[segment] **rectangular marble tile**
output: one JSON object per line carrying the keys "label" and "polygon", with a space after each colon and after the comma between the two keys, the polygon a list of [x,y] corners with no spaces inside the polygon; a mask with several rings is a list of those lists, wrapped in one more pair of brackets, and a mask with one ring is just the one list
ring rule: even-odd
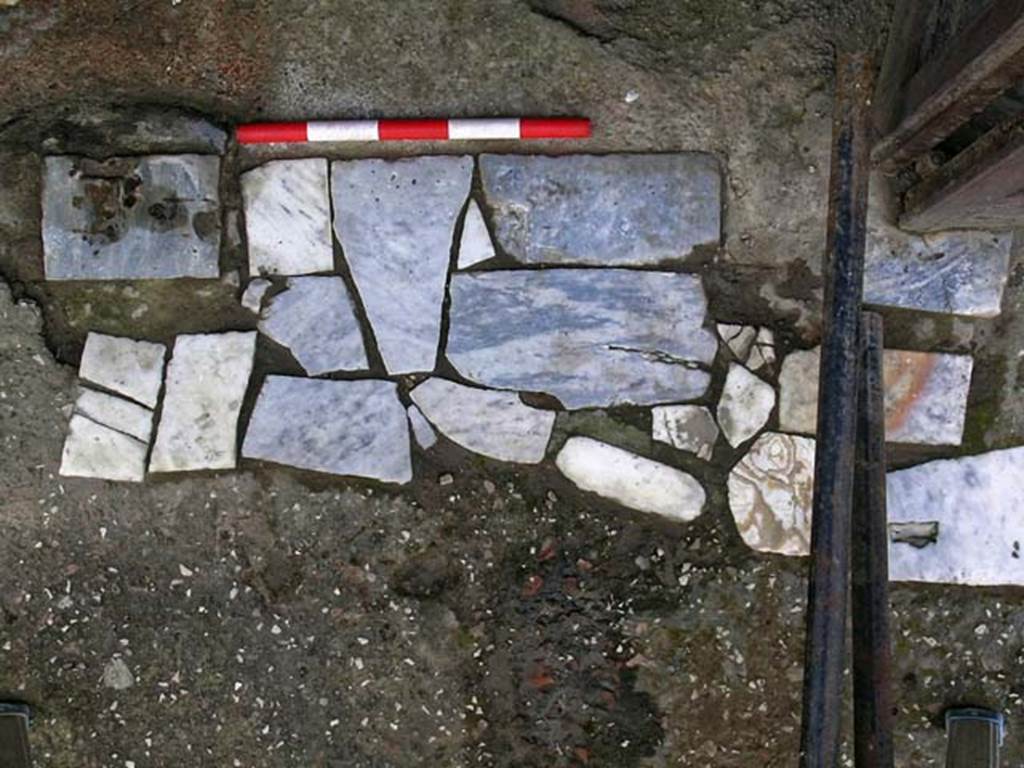
{"label": "rectangular marble tile", "polygon": [[707,153],[673,154],[566,155],[555,157],[536,155],[482,155],[479,162],[486,203],[493,212],[497,238],[504,250],[522,264],[618,266],[653,265],[685,258],[696,246],[719,244],[721,226],[721,180],[717,160]]}
{"label": "rectangular marble tile", "polygon": [[166,388],[160,420],[150,462],[150,472],[173,472],[195,470],[231,469],[236,465],[237,423],[253,365],[256,340],[256,332],[230,332],[214,334],[184,335],[177,337],[168,367]]}
{"label": "rectangular marble tile", "polygon": [[43,241],[46,278],[52,280],[95,280],[171,278],[182,277],[213,278],[219,275],[219,250],[221,231],[218,190],[220,159],[212,155],[157,155],[141,157],[119,157],[100,162],[83,157],[55,156],[45,158],[43,202]]}

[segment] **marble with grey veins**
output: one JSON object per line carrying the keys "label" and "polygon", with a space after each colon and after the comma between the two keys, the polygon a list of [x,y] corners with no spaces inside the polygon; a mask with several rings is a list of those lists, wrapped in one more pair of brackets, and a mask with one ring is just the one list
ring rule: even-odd
{"label": "marble with grey veins", "polygon": [[145,475],[145,464],[148,447],[145,443],[115,429],[98,423],[80,414],[74,414],[70,419],[69,432],[64,444],[59,474],[65,476],[93,478],[127,482],[142,482]]}
{"label": "marble with grey veins", "polygon": [[717,410],[718,422],[725,437],[732,447],[737,447],[751,438],[766,425],[775,405],[776,398],[774,388],[769,384],[739,364],[731,363]]}
{"label": "marble with grey veins", "polygon": [[516,393],[488,391],[437,378],[430,378],[410,392],[410,397],[426,418],[443,434],[454,442],[471,451],[503,461],[534,464],[543,460],[555,420],[556,413],[523,405]]}
{"label": "marble with grey veins", "polygon": [[938,523],[936,542],[918,546],[905,542],[889,542],[889,571],[891,580],[990,586],[999,585],[1024,585],[1024,557],[1021,553],[1024,539],[1024,446],[960,458],[934,461],[891,473],[887,477],[888,518],[891,524],[912,523]]}
{"label": "marble with grey veins", "polygon": [[494,216],[496,236],[504,251],[522,264],[617,266],[654,265],[687,257],[696,246],[717,245],[720,239],[721,181],[717,160],[711,154],[695,153],[665,154],[564,155],[555,157],[539,155],[481,155],[479,165],[486,201]]}
{"label": "marble with grey veins", "polygon": [[[887,442],[932,445],[958,445],[962,442],[973,363],[971,356],[886,349],[883,353],[883,368]],[[815,434],[817,417],[820,347],[791,353],[784,359],[779,378],[779,423],[782,430],[809,434]]]}
{"label": "marble with grey veins", "polygon": [[79,378],[129,398],[151,409],[156,406],[164,374],[166,348],[163,344],[91,332],[87,336],[80,362]]}
{"label": "marble with grey veins", "polygon": [[306,372],[313,376],[341,370],[348,371],[365,370],[368,366],[362,335],[351,298],[343,279],[336,276],[303,276],[288,278],[286,290],[275,295],[264,310],[259,326],[260,331],[289,349]]}
{"label": "marble with grey veins", "polygon": [[696,479],[683,471],[637,455],[625,450],[587,437],[574,436],[569,438],[556,457],[556,465],[565,476],[580,488],[613,500],[631,509],[660,515],[681,522],[691,521],[702,513],[706,498],[705,490]]}
{"label": "marble with grey veins", "polygon": [[811,528],[814,473],[815,439],[766,431],[753,443],[747,453],[732,469],[728,478],[729,505],[738,530],[745,543],[754,550],[795,556],[808,554]]}
{"label": "marble with grey veins", "polygon": [[393,160],[369,159],[332,162],[332,187],[335,215],[334,227],[388,372],[392,374],[432,371],[435,366],[441,329],[441,317],[456,221],[468,196],[474,160],[467,156],[428,156]]}
{"label": "marble with grey veins", "polygon": [[758,333],[756,326],[736,324],[718,323],[716,327],[719,335],[734,357],[741,363],[746,363]]}
{"label": "marble with grey veins", "polygon": [[150,472],[175,472],[193,470],[231,469],[235,467],[238,419],[253,365],[257,333],[253,332],[228,332],[226,333],[183,335],[177,336],[168,370],[163,406],[149,465]]}
{"label": "marble with grey veins", "polygon": [[327,160],[320,158],[269,161],[241,175],[241,186],[245,209],[250,274],[299,275],[332,271],[334,267],[333,245],[331,231]]}
{"label": "marble with grey veins", "polygon": [[452,275],[450,319],[446,356],[464,378],[492,388],[549,393],[569,409],[630,404],[642,405],[677,402],[701,397],[709,383],[708,369],[718,348],[714,336],[703,328],[707,301],[699,278],[690,274],[622,270],[549,269],[459,273]]}
{"label": "marble with grey veins", "polygon": [[45,276],[50,280],[116,280],[120,279],[215,278],[219,275],[220,220],[219,199],[219,157],[211,155],[155,155],[140,157],[117,157],[102,161],[70,156],[52,156],[45,158],[43,198],[43,237]]}
{"label": "marble with grey veins", "polygon": [[434,446],[438,441],[437,435],[433,427],[416,405],[410,405],[407,410],[409,420],[415,440],[419,446],[425,450]]}
{"label": "marble with grey veins", "polygon": [[699,458],[710,461],[719,433],[719,428],[710,410],[704,406],[692,405],[669,405],[652,407],[652,438],[656,441],[668,444],[678,449],[693,453]]}
{"label": "marble with grey veins", "polygon": [[392,382],[377,380],[323,380],[271,375],[264,381],[249,423],[242,449],[242,457],[261,460],[329,474],[361,477],[394,483],[407,483],[412,477],[410,435],[406,409],[398,398],[397,385]]}
{"label": "marble with grey veins", "polygon": [[476,201],[471,199],[468,205],[465,217],[458,255],[457,265],[458,269],[465,269],[495,257],[495,252],[489,231]]}
{"label": "marble with grey veins", "polygon": [[129,400],[95,390],[82,387],[74,406],[74,411],[97,423],[128,435],[148,445],[152,433],[153,411]]}

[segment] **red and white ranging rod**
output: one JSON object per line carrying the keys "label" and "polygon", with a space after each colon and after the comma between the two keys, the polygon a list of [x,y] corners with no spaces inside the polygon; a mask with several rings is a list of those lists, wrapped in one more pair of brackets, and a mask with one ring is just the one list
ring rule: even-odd
{"label": "red and white ranging rod", "polygon": [[394,141],[408,140],[439,141],[447,140],[556,139],[588,138],[591,134],[590,120],[586,118],[476,118],[472,119],[403,119],[279,122],[242,124],[236,127],[236,138],[240,144],[315,142]]}

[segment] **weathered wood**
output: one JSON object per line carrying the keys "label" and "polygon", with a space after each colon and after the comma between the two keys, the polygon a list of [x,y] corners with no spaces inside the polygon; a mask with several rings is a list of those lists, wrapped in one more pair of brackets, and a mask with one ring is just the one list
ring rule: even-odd
{"label": "weathered wood", "polygon": [[906,83],[919,68],[922,31],[927,19],[931,4],[922,0],[906,0],[896,3],[893,11],[883,60],[873,100],[873,125],[878,136],[884,136],[894,129],[903,115],[902,99]]}
{"label": "weathered wood", "polygon": [[945,55],[926,64],[907,82],[902,101],[902,116],[894,130],[878,142],[873,153],[874,163],[883,170],[895,171],[934,147],[1024,75],[1024,0],[999,0],[990,5],[949,47]]}

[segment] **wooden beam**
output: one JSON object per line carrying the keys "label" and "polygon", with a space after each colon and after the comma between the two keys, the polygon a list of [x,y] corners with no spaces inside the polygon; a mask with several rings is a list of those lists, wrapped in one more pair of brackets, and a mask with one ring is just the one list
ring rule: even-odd
{"label": "wooden beam", "polygon": [[923,0],[905,0],[896,3],[892,13],[884,56],[873,101],[873,124],[877,136],[885,136],[893,130],[903,115],[903,96],[906,84],[919,68],[922,36],[931,5]]}

